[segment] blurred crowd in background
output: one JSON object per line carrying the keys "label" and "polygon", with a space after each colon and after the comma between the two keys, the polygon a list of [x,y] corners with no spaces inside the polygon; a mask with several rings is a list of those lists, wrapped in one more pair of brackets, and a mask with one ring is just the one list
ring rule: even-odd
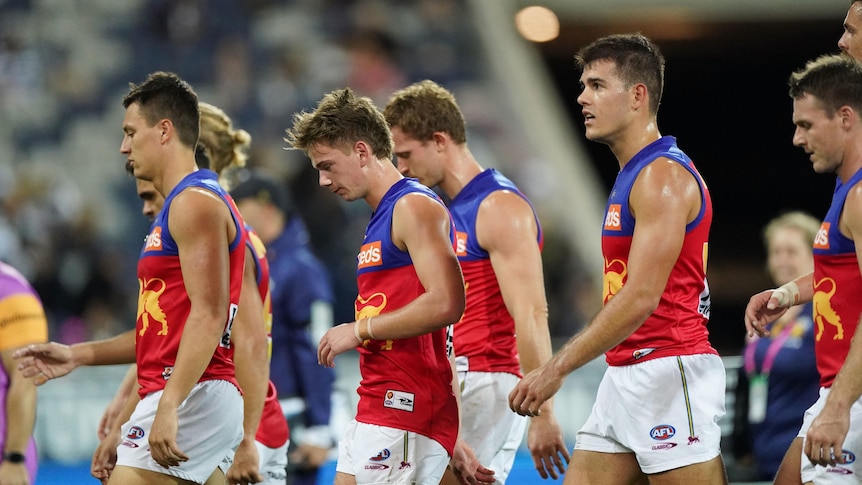
{"label": "blurred crowd in background", "polygon": [[[202,100],[220,107],[254,138],[249,165],[275,175],[287,186],[309,228],[314,246],[332,274],[336,295],[335,322],[352,321],[355,290],[355,251],[368,218],[355,216],[366,207],[361,204],[348,204],[317,186],[317,175],[303,155],[285,150],[284,133],[294,112],[312,109],[317,99],[333,89],[349,86],[383,106],[392,91],[421,79],[432,79],[454,91],[468,121],[470,147],[485,167],[500,167],[533,199],[540,217],[554,198],[543,190],[543,171],[536,170],[507,120],[508,115],[488,86],[479,43],[470,26],[468,6],[463,0],[254,0],[239,2],[228,0],[0,0],[0,259],[18,267],[33,284],[45,303],[52,339],[68,343],[113,335],[132,326],[137,294],[134,266],[147,226],[119,151],[122,112],[120,101],[130,82],[139,82],[156,70],[174,71],[193,85]],[[552,336],[571,336],[601,304],[597,285],[580,267],[553,220],[542,219],[545,232],[544,260]]]}

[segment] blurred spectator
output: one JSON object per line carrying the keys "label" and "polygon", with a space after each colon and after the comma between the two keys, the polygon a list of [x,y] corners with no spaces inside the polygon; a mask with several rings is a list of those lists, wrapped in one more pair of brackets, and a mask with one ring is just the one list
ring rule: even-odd
{"label": "blurred spectator", "polygon": [[[753,337],[747,342],[743,352],[744,366],[740,368],[736,394],[733,436],[733,452],[738,465],[754,469],[754,477],[739,477],[765,481],[773,479],[786,452],[801,426],[804,413],[819,397],[819,376],[815,362],[812,304],[792,306],[781,318],[771,324],[769,337]],[[809,215],[801,212],[789,212],[770,221],[763,232],[767,255],[767,269],[776,286],[784,285],[799,276],[814,271],[812,246],[821,222]]]}

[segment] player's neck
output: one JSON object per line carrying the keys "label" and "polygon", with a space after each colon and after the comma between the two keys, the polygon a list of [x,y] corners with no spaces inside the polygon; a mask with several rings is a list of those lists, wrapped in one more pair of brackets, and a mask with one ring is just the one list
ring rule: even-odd
{"label": "player's neck", "polygon": [[445,169],[445,179],[438,185],[451,200],[455,198],[465,186],[477,176],[482,173],[483,169],[478,163],[466,145],[462,145],[451,155]]}
{"label": "player's neck", "polygon": [[633,125],[627,130],[623,131],[617,139],[608,144],[618,161],[621,169],[635,156],[644,148],[662,137],[653,118],[650,122],[640,125]]}

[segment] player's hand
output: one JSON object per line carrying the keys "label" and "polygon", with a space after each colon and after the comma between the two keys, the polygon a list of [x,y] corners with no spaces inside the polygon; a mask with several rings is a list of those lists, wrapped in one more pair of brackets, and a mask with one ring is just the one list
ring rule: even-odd
{"label": "player's hand", "polygon": [[322,466],[328,459],[330,448],[321,447],[307,443],[303,443],[289,454],[290,463],[296,464],[300,469],[316,469]]}
{"label": "player's hand", "polygon": [[551,478],[555,480],[564,475],[568,463],[570,459],[570,455],[563,439],[562,432],[553,412],[545,412],[530,420],[528,435],[528,445],[536,470],[543,479]]}
{"label": "player's hand", "polygon": [[826,405],[820,413],[813,421],[804,440],[804,453],[813,464],[825,466],[844,463],[843,451],[842,447],[849,428],[850,415],[849,410],[841,410],[829,405],[828,400]]}
{"label": "player's hand", "polygon": [[554,361],[550,360],[545,364],[535,369],[522,378],[509,395],[509,408],[520,415],[532,417],[541,415],[541,406],[562,387],[563,378],[558,376],[550,369]]}
{"label": "player's hand", "polygon": [[775,289],[770,289],[757,294],[751,297],[745,309],[744,318],[747,334],[750,337],[757,335],[761,337],[769,336],[769,332],[766,325],[776,320],[782,316],[792,304],[783,306],[781,301],[777,298],[773,296]]}
{"label": "player's hand", "polygon": [[318,348],[318,364],[328,367],[335,367],[335,362],[334,360],[337,355],[354,348],[360,345],[354,332],[354,322],[349,322],[338,325],[328,330],[321,339]]}
{"label": "player's hand", "polygon": [[177,410],[172,406],[164,406],[159,405],[151,429],[149,437],[150,453],[154,460],[162,466],[166,468],[173,466],[177,466],[182,462],[188,461],[188,456],[183,453],[179,448],[176,442],[178,423]]}
{"label": "player's hand", "polygon": [[450,466],[454,474],[462,485],[474,485],[494,483],[496,480],[494,477],[494,471],[483,466],[479,462],[472,449],[464,441],[459,438],[456,443],[452,457],[450,461]]}
{"label": "player's hand", "polygon": [[5,462],[0,463],[0,485],[31,485],[27,468],[24,463],[12,463],[3,461]]}
{"label": "player's hand", "polygon": [[119,394],[113,398],[104,411],[99,423],[97,431],[97,436],[100,442],[105,439],[105,438],[116,423],[118,417],[124,407],[128,396]]}
{"label": "player's hand", "polygon": [[226,479],[228,485],[245,485],[263,482],[264,479],[259,470],[259,455],[253,437],[250,439],[243,439],[240,443],[235,452],[233,462],[227,472]]}
{"label": "player's hand", "polygon": [[117,448],[122,440],[119,427],[106,434],[106,435],[100,442],[93,455],[91,466],[91,475],[100,480],[102,484],[106,484],[116,464],[117,456]]}
{"label": "player's hand", "polygon": [[18,367],[24,377],[33,379],[34,384],[41,385],[51,379],[62,377],[75,369],[78,365],[74,361],[72,351],[70,346],[54,342],[31,344],[14,352],[13,358],[19,360]]}

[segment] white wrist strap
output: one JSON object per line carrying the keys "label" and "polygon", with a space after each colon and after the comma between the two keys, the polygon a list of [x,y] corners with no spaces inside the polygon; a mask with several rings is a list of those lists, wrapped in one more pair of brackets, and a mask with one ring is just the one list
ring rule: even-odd
{"label": "white wrist strap", "polygon": [[798,304],[800,300],[800,293],[798,285],[794,280],[774,290],[771,297],[776,299],[779,307],[789,307]]}

